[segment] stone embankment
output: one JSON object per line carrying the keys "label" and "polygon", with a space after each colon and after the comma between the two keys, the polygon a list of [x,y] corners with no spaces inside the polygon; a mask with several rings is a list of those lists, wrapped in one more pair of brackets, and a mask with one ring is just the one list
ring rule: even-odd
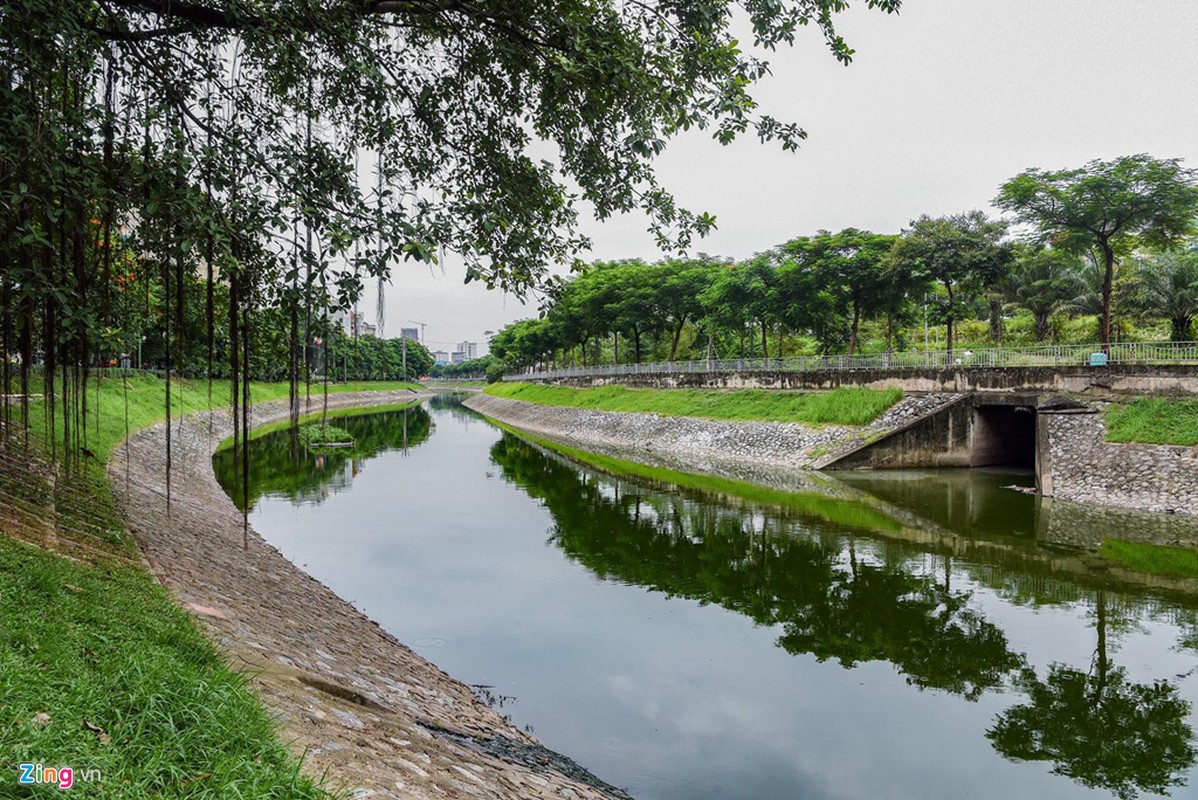
{"label": "stone embankment", "polygon": [[[977,413],[966,394],[940,392],[907,396],[870,425],[860,428],[767,422],[739,422],[591,410],[535,404],[485,395],[472,396],[465,404],[486,416],[524,431],[583,449],[683,471],[723,475],[781,488],[806,485],[800,472],[877,450],[880,445],[865,447],[912,423],[921,424],[963,414],[961,424],[947,426],[960,452],[952,466],[969,466],[980,435],[969,420]],[[1038,414],[1037,470],[1043,495],[1082,504],[1156,513],[1198,515],[1198,448],[1106,442],[1102,410],[1106,403],[1082,404],[1063,412],[1048,410]],[[919,462],[905,461],[915,456],[902,452],[883,467],[929,467],[937,449],[951,447],[930,434],[921,445]],[[860,459],[849,468],[869,468],[869,459]]]}
{"label": "stone embankment", "polygon": [[464,404],[488,417],[530,433],[565,442],[584,449],[685,471],[710,473],[774,484],[787,472],[809,468],[818,461],[836,453],[848,451],[880,437],[961,397],[954,393],[933,393],[904,398],[868,426],[856,427],[838,425],[810,426],[794,423],[712,420],[638,413],[610,412],[537,404],[480,394],[469,398]]}
{"label": "stone embankment", "polygon": [[1040,420],[1047,430],[1048,449],[1040,457],[1048,459],[1047,470],[1052,476],[1052,485],[1044,489],[1053,497],[1086,504],[1110,506],[1153,512],[1198,515],[1198,447],[1121,443],[1107,442],[1103,411],[1107,403],[1098,403],[1091,413],[1041,414]]}
{"label": "stone embankment", "polygon": [[[233,665],[243,665],[264,702],[281,720],[283,737],[303,756],[306,771],[347,789],[354,798],[607,798],[628,796],[598,780],[569,760],[544,748],[476,698],[468,688],[410,650],[345,601],[282,556],[243,523],[243,517],[217,483],[210,463],[214,448],[231,433],[231,419],[225,411],[192,415],[172,424],[172,494],[167,504],[163,424],[139,433],[113,456],[108,469],[128,521],[156,575],[182,605],[197,614]],[[376,405],[424,398],[405,391],[329,396],[330,407]],[[287,417],[285,402],[254,406],[253,425]]]}

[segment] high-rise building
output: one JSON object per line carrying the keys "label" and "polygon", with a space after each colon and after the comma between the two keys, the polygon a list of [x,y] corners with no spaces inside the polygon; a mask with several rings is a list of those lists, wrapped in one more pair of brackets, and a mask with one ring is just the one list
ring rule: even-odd
{"label": "high-rise building", "polygon": [[413,328],[401,327],[400,335],[402,339],[406,339],[419,342],[419,328]]}
{"label": "high-rise building", "polygon": [[475,342],[463,341],[458,344],[457,350],[463,354],[464,360],[471,360],[478,357],[478,344]]}
{"label": "high-rise building", "polygon": [[432,353],[436,364],[443,366],[450,363],[450,352],[439,350]]}

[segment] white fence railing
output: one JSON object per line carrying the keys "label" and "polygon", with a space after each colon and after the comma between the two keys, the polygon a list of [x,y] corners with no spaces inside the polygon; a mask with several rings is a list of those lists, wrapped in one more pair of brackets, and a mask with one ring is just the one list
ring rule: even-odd
{"label": "white fence railing", "polygon": [[982,349],[974,350],[963,348],[947,351],[937,351],[758,359],[718,359],[574,367],[562,369],[534,370],[503,376],[505,381],[593,376],[608,376],[674,373],[753,372],[771,371],[786,372],[947,369],[952,368],[1103,366],[1125,364],[1167,364],[1198,365],[1198,342],[1113,343],[1104,350],[1101,345],[1059,345]]}

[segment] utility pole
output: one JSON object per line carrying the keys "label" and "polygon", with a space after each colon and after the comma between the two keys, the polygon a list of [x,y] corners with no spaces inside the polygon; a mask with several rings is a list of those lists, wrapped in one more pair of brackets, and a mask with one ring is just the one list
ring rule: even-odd
{"label": "utility pole", "polygon": [[406,345],[407,339],[401,339],[402,345],[402,360],[403,368],[402,380],[407,380],[407,343]]}

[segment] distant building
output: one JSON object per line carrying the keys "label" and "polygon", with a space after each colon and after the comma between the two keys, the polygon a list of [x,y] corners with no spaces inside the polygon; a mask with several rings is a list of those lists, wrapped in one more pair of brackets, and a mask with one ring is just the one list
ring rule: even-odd
{"label": "distant building", "polygon": [[439,350],[432,353],[436,364],[440,366],[446,365],[450,363],[450,352]]}
{"label": "distant building", "polygon": [[457,345],[457,350],[463,354],[463,360],[472,360],[478,357],[478,344],[474,342],[463,341]]}
{"label": "distant building", "polygon": [[359,312],[351,310],[347,314],[340,312],[334,315],[333,319],[341,324],[346,333],[350,336],[373,335],[377,335],[377,330],[375,325],[367,322],[364,315]]}
{"label": "distant building", "polygon": [[401,327],[400,338],[419,342],[420,340],[418,328],[411,328]]}
{"label": "distant building", "polygon": [[461,350],[457,350],[451,354],[450,359],[451,364],[458,364],[462,363],[467,360],[465,353]]}

